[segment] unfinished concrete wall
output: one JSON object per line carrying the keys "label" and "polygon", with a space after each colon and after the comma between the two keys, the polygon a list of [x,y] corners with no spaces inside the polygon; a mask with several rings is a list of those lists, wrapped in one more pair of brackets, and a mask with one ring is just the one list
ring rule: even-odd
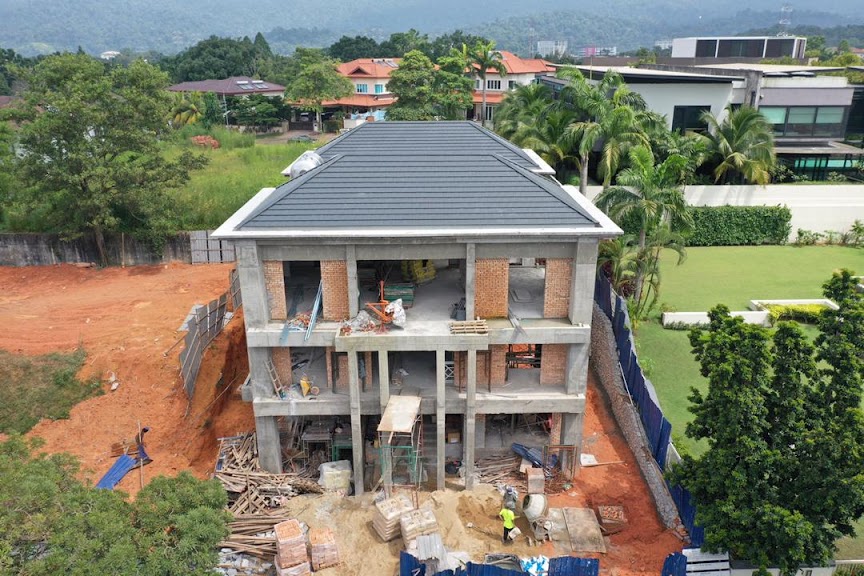
{"label": "unfinished concrete wall", "polygon": [[475,266],[475,315],[481,318],[506,318],[508,314],[509,286],[509,260],[505,258],[492,258],[488,259],[477,259]]}
{"label": "unfinished concrete wall", "polygon": [[573,259],[546,259],[545,274],[544,299],[544,309],[543,314],[544,318],[565,318],[569,316],[571,290],[573,270]]}
{"label": "unfinished concrete wall", "polygon": [[611,406],[616,421],[633,453],[643,477],[650,491],[659,516],[667,528],[675,528],[681,525],[677,509],[668,490],[662,472],[654,459],[638,413],[626,391],[618,364],[616,346],[611,323],[595,303],[592,321],[590,365],[593,370],[600,389]]}
{"label": "unfinished concrete wall", "polygon": [[287,319],[287,302],[284,283],[284,267],[282,261],[277,261],[269,260],[263,262],[264,276],[270,315],[271,320],[283,320]]}
{"label": "unfinished concrete wall", "polygon": [[288,387],[293,383],[292,360],[291,351],[289,347],[271,348],[271,358],[282,385]]}
{"label": "unfinished concrete wall", "polygon": [[323,320],[338,321],[349,318],[348,284],[347,263],[343,260],[321,260],[321,268],[323,307],[322,316]]}
{"label": "unfinished concrete wall", "polygon": [[543,344],[542,351],[540,371],[540,385],[561,385],[565,384],[568,350],[569,345],[563,344]]}

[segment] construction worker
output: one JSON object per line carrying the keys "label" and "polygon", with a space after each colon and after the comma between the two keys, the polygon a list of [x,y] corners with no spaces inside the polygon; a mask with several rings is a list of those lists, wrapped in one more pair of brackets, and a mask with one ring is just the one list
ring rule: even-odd
{"label": "construction worker", "polygon": [[503,535],[502,542],[507,543],[511,542],[510,535],[511,531],[515,528],[515,514],[513,510],[513,506],[509,501],[501,510],[499,513],[499,517],[503,520]]}

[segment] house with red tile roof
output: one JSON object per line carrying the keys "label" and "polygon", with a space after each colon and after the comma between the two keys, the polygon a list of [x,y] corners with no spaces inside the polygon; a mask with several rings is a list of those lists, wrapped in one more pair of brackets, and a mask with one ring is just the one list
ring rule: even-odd
{"label": "house with red tile roof", "polygon": [[[505,94],[518,86],[532,84],[538,75],[554,74],[556,70],[553,64],[542,59],[530,59],[522,58],[511,52],[499,50],[506,73],[503,77],[497,71],[489,69],[486,75],[486,82],[487,120],[493,120],[495,110],[502,102]],[[469,118],[480,119],[482,112],[482,88],[480,79],[475,77],[475,89],[473,98],[474,108],[469,114]]]}

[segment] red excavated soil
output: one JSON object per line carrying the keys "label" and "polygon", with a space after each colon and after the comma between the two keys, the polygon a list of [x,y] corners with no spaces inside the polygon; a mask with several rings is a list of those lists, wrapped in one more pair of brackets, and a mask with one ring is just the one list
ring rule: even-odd
{"label": "red excavated soil", "polygon": [[[0,347],[14,353],[32,355],[58,351],[67,353],[82,344],[88,354],[79,376],[106,380],[112,370],[120,382],[118,390],[94,397],[72,408],[69,420],[42,421],[28,434],[44,438],[46,452],[70,452],[80,460],[86,476],[95,481],[114,463],[108,452],[112,443],[135,437],[138,422],[151,428],[145,442],[153,462],[144,469],[144,479],[161,474],[174,475],[183,470],[191,470],[197,477],[205,477],[215,462],[215,438],[255,428],[250,405],[241,402],[233,391],[226,392],[214,403],[215,387],[220,378],[235,391],[248,369],[241,317],[235,318],[205,352],[195,397],[190,405],[180,383],[178,355],[182,344],[163,355],[185,332],[176,331],[192,306],[214,299],[226,291],[230,265],[194,266],[176,263],[166,265],[84,270],[70,265],[16,268],[0,267]],[[140,475],[134,470],[118,487],[133,494],[139,489]]]}

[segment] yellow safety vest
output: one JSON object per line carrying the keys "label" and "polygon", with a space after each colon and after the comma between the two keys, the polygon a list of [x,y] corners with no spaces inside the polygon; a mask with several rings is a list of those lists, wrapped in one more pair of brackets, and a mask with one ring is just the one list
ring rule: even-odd
{"label": "yellow safety vest", "polygon": [[499,512],[499,517],[503,518],[504,524],[504,528],[511,529],[515,527],[514,518],[515,520],[515,515],[513,511],[505,508]]}

